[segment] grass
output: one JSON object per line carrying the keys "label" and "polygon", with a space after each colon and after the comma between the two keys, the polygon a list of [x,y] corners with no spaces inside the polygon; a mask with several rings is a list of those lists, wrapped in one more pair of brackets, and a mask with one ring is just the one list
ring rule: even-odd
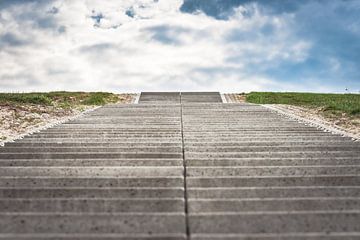
{"label": "grass", "polygon": [[0,103],[5,103],[9,102],[14,103],[23,103],[21,104],[27,103],[36,104],[47,105],[51,105],[52,101],[52,100],[45,95],[36,93],[22,94],[16,94],[0,93]]}
{"label": "grass", "polygon": [[0,104],[32,104],[52,106],[57,106],[63,108],[69,108],[73,106],[84,105],[103,105],[109,103],[114,103],[119,101],[119,97],[115,94],[102,92],[92,92],[88,93],[84,92],[59,92],[39,93],[33,92],[35,93],[0,93]]}
{"label": "grass", "polygon": [[269,92],[252,92],[246,95],[246,101],[251,103],[262,104],[284,104],[307,107],[314,107],[321,108],[325,114],[339,115],[344,113],[350,116],[360,116],[360,94],[337,94],[303,93],[285,92],[287,93]]}

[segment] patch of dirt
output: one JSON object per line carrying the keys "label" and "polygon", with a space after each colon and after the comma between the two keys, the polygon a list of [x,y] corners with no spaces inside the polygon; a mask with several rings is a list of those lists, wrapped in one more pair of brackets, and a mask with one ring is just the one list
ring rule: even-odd
{"label": "patch of dirt", "polygon": [[117,103],[127,104],[134,103],[136,99],[137,95],[138,94],[118,94],[119,102]]}
{"label": "patch of dirt", "polygon": [[225,98],[228,104],[229,103],[242,103],[246,102],[246,95],[245,93],[243,94],[224,94]]}
{"label": "patch of dirt", "polygon": [[15,139],[20,135],[25,134],[34,130],[45,126],[49,124],[58,122],[70,117],[75,116],[79,114],[83,111],[94,107],[86,107],[70,109],[66,109],[58,108],[50,106],[34,105],[0,105],[0,142]]}
{"label": "patch of dirt", "polygon": [[[76,116],[87,110],[95,108],[97,106],[73,106],[66,109],[54,106],[49,106],[29,104],[0,104],[0,146],[4,144],[4,142],[10,141],[16,139],[20,136],[31,132],[35,130],[46,126],[50,124],[54,124]],[[119,103],[133,103],[136,96],[136,94],[119,94]]]}
{"label": "patch of dirt", "polygon": [[272,106],[285,112],[288,112],[305,119],[313,121],[318,122],[325,125],[348,133],[355,136],[355,138],[360,139],[360,117],[349,116],[345,114],[345,113],[339,116],[324,114],[323,109],[319,108],[301,107],[297,106],[280,104],[272,104]]}

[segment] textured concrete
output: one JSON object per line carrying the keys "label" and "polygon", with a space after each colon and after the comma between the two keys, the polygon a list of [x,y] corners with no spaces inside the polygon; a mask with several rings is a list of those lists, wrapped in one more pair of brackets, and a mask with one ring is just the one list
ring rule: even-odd
{"label": "textured concrete", "polygon": [[0,239],[123,239],[167,239],[171,240],[188,239],[200,240],[241,239],[263,240],[267,239],[312,240],[336,239],[347,240],[360,239],[360,144],[349,139],[313,128],[283,117],[260,106],[249,104],[223,104],[220,94],[215,92],[207,93],[180,92],[154,93],[147,92],[140,95],[139,104],[119,105],[108,105],[77,119],[37,133],[0,148]]}
{"label": "textured concrete", "polygon": [[360,164],[360,144],[345,138],[324,132],[278,115],[260,106],[247,104],[205,104],[183,103],[182,110],[184,144],[186,167],[186,187],[189,230],[191,239],[340,239],[360,239]]}
{"label": "textured concrete", "polygon": [[0,239],[186,239],[186,226],[184,188],[184,176],[181,119],[181,108],[179,102],[161,106],[149,104],[113,105],[106,106],[70,122],[48,129],[11,143],[0,149]]}

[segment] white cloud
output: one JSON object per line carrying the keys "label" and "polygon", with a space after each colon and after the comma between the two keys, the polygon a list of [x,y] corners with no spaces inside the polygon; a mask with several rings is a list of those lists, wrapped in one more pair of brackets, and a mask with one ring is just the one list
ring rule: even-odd
{"label": "white cloud", "polygon": [[[259,64],[263,67],[274,65],[282,61],[300,62],[306,59],[311,43],[291,37],[291,15],[277,16],[262,16],[253,5],[254,16],[250,18],[242,17],[245,9],[239,8],[234,16],[228,21],[217,20],[200,13],[195,15],[180,13],[181,0],[107,0],[57,0],[43,4],[35,3],[19,4],[0,10],[0,38],[6,34],[13,34],[14,38],[5,46],[0,45],[0,91],[36,91],[59,90],[112,91],[116,92],[159,90],[220,90],[225,92],[276,89],[282,88],[275,81],[253,71],[249,72],[247,67]],[[272,32],[270,39],[261,33],[267,26]],[[133,14],[132,18],[125,13],[130,8]],[[231,34],[235,39],[229,41]]]}

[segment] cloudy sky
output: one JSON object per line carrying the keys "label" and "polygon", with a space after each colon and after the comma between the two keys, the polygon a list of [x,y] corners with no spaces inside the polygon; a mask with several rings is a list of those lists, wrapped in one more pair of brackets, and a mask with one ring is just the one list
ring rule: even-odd
{"label": "cloudy sky", "polygon": [[0,0],[0,91],[28,91],[73,90],[127,92],[180,90],[184,91],[215,90],[226,92],[261,91],[288,91],[343,92],[347,88],[353,92],[360,92],[360,0],[135,0]]}

